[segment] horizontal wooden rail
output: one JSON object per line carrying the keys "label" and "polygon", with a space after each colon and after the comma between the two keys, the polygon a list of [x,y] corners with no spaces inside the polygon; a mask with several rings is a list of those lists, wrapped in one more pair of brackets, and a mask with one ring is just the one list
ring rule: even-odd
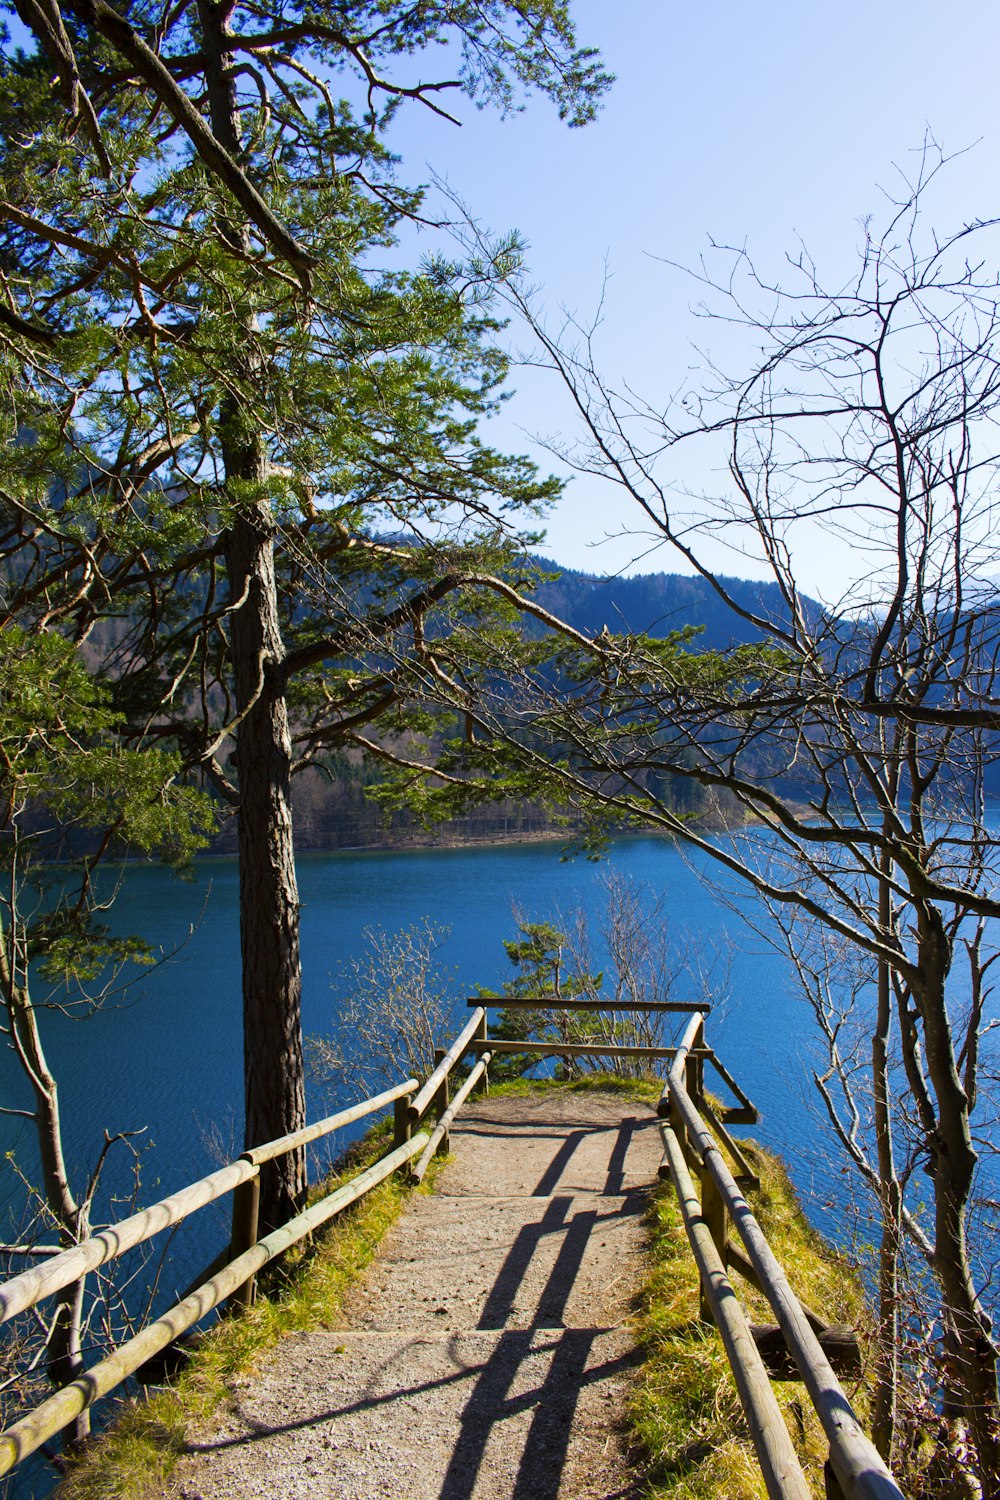
{"label": "horizontal wooden rail", "polygon": [[459,1110],[472,1091],[484,1078],[492,1055],[488,1052],[482,1056],[460,1088],[438,1122],[418,1162],[412,1172],[413,1181],[421,1182],[440,1143],[448,1132]]}
{"label": "horizontal wooden rail", "polygon": [[481,1037],[486,1016],[485,1010],[480,1007],[476,1010],[463,1029],[454,1040],[409,1106],[409,1117],[412,1123],[420,1120],[430,1107],[444,1082],[454,1067],[472,1047],[476,1038]]}
{"label": "horizontal wooden rail", "polygon": [[697,1051],[693,1044],[702,1023],[698,1016],[687,1027],[669,1072],[668,1085],[671,1106],[705,1172],[710,1176],[744,1244],[761,1290],[770,1304],[830,1445],[830,1464],[847,1500],[903,1500],[902,1494],[876,1449],[864,1432],[805,1313],[790,1286],[784,1272],[733,1177],[718,1146],[690,1096],[685,1083],[686,1063]]}
{"label": "horizontal wooden rail", "polygon": [[[677,1048],[670,1046],[634,1046],[607,1044],[597,1040],[581,1043],[518,1041],[498,1041],[492,1038],[476,1041],[472,1044],[475,1049],[481,1051],[487,1050],[497,1053],[531,1053],[556,1056],[639,1057],[652,1057],[673,1058]],[[702,1050],[695,1055],[704,1055]]]}
{"label": "horizontal wooden rail", "polygon": [[[447,1102],[446,1080],[451,1069],[465,1055],[474,1039],[485,1035],[486,1012],[480,1008],[449,1048],[422,1089],[414,1078],[299,1130],[247,1150],[241,1158],[128,1219],[110,1227],[0,1286],[0,1323],[75,1282],[98,1267],[182,1221],[198,1209],[232,1191],[246,1200],[239,1214],[234,1207],[234,1239],[175,1306],[74,1381],[59,1390],[0,1435],[0,1477],[75,1420],[88,1407],[142,1368],[228,1298],[234,1306],[244,1300],[255,1276],[267,1264],[415,1157],[430,1157],[471,1090],[485,1076],[488,1057],[479,1062],[434,1131],[411,1134],[412,1126],[433,1103]],[[353,1179],[257,1242],[255,1196],[261,1165],[391,1105],[395,1105],[397,1137],[392,1150]]]}
{"label": "horizontal wooden rail", "polygon": [[411,1079],[382,1093],[299,1130],[244,1152],[242,1158],[258,1165],[319,1139],[346,1125],[365,1117],[417,1091],[420,1085],[416,1079]]}
{"label": "horizontal wooden rail", "polygon": [[172,1343],[269,1262],[314,1231],[358,1199],[424,1149],[429,1136],[422,1131],[351,1180],[255,1244],[208,1281],[100,1363],[41,1403],[37,1408],[0,1435],[0,1476],[4,1475],[68,1425],[99,1398],[109,1393],[145,1362]]}
{"label": "horizontal wooden rail", "polygon": [[495,997],[482,996],[468,998],[467,1005],[496,1009],[521,1009],[525,1008],[566,1011],[604,1011],[608,1012],[631,1011],[655,1013],[688,1013],[695,1011],[705,1014],[711,1013],[711,1005],[703,1002],[651,1002],[603,1000],[557,999],[550,996],[536,997]]}
{"label": "horizontal wooden rail", "polygon": [[261,1164],[372,1113],[417,1089],[417,1080],[409,1080],[395,1088],[291,1134],[247,1151],[239,1160],[211,1174],[137,1214],[52,1257],[44,1265],[29,1269],[0,1286],[0,1324],[76,1281],[80,1277],[155,1236],[163,1230],[183,1222],[190,1215],[256,1176]]}
{"label": "horizontal wooden rail", "polygon": [[[671,1071],[672,1076],[675,1067],[678,1071],[686,1061],[688,1056],[698,1050],[698,1040],[703,1037],[704,1027],[704,1019],[701,1015],[693,1014],[687,1025],[677,1046],[675,1064]],[[671,1087],[669,1078],[664,1090],[663,1098],[668,1097]],[[702,1044],[702,1051],[707,1052],[711,1050],[706,1048]]]}
{"label": "horizontal wooden rail", "polygon": [[660,1130],[682,1217],[712,1314],[726,1350],[770,1500],[810,1500],[811,1491],[803,1473],[749,1325],[726,1276],[726,1272],[701,1211],[701,1207],[674,1131],[661,1122]]}
{"label": "horizontal wooden rail", "polygon": [[259,1169],[249,1161],[239,1160],[201,1179],[145,1210],[56,1255],[44,1265],[30,1269],[9,1280],[0,1287],[0,1323],[71,1284],[82,1276],[167,1228],[178,1224],[200,1208],[216,1200],[257,1175]]}

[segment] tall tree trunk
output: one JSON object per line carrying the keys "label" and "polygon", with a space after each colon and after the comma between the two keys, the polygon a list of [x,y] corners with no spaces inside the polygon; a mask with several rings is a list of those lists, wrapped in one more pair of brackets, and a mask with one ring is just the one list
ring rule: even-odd
{"label": "tall tree trunk", "polygon": [[984,1496],[1000,1497],[1000,1406],[997,1383],[998,1352],[992,1337],[992,1323],[977,1295],[966,1244],[966,1219],[977,1155],[971,1139],[968,1099],[957,1069],[946,1005],[945,982],[951,956],[939,912],[928,902],[920,910],[918,935],[920,987],[913,992],[923,1023],[927,1068],[937,1101],[938,1129],[929,1142],[934,1190],[935,1220],[934,1267],[942,1293],[947,1385],[945,1401],[964,1418],[974,1447]]}
{"label": "tall tree trunk", "polygon": [[[228,485],[238,510],[225,539],[231,600],[238,603],[230,620],[234,683],[239,720],[236,749],[239,794],[238,831],[244,1046],[245,1140],[248,1147],[293,1131],[305,1123],[298,896],[294,859],[290,789],[291,745],[284,691],[278,685],[284,652],[280,629],[274,562],[274,520],[265,491],[268,472],[265,442],[238,398],[230,398],[220,411],[220,439]],[[199,0],[212,131],[233,156],[241,155],[241,125],[227,29],[228,8]],[[264,1230],[284,1223],[301,1201],[306,1187],[305,1156],[302,1150],[268,1164],[262,1172],[260,1214]],[[252,360],[256,329],[251,309],[245,315],[245,339],[240,343],[238,320],[234,332],[234,357]],[[247,250],[249,241],[245,223],[234,221],[221,225],[221,232]],[[242,370],[251,382],[254,370]]]}
{"label": "tall tree trunk", "polygon": [[[236,763],[239,781],[239,867],[244,1041],[245,1145],[256,1145],[300,1128],[305,1119],[304,1073],[301,1028],[301,981],[298,895],[294,860],[290,795],[290,738],[285,698],[270,687],[282,654],[276,602],[270,509],[263,503],[235,522],[227,538],[227,560],[233,597],[245,599],[232,618],[231,632],[237,707],[242,716],[237,733]],[[285,1222],[300,1202],[306,1187],[304,1152],[298,1151],[267,1165],[261,1181],[261,1221],[269,1229]]]}

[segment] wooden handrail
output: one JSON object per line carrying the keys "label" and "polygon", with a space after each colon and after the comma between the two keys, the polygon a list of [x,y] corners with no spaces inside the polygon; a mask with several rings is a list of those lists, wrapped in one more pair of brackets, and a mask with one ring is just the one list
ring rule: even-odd
{"label": "wooden handrail", "polygon": [[417,1081],[413,1079],[292,1134],[247,1151],[239,1160],[203,1178],[145,1210],[52,1257],[46,1263],[23,1272],[0,1286],[0,1324],[76,1281],[84,1275],[133,1248],[255,1177],[260,1164],[365,1116],[418,1089]]}
{"label": "wooden handrail", "polygon": [[474,1088],[486,1075],[491,1055],[488,1051],[478,1061],[439,1120],[416,1166],[411,1173],[416,1182],[421,1182],[438,1146],[447,1133],[459,1110]]}
{"label": "wooden handrail", "polygon": [[216,1200],[257,1175],[259,1169],[249,1161],[239,1160],[201,1179],[145,1210],[60,1253],[42,1265],[23,1272],[0,1286],[0,1323],[78,1280],[82,1276],[167,1228],[180,1223],[198,1209]]}
{"label": "wooden handrail", "polygon": [[689,1023],[668,1074],[669,1099],[698,1159],[711,1178],[744,1243],[760,1288],[771,1306],[830,1445],[830,1464],[848,1500],[903,1500],[902,1493],[882,1459],[865,1434],[806,1315],[730,1171],[687,1088],[685,1078],[686,1063],[697,1050],[693,1044],[704,1022],[699,1015]]}
{"label": "wooden handrail", "polygon": [[708,1014],[712,1007],[708,1002],[645,1002],[621,1000],[555,999],[551,996],[533,997],[498,997],[480,996],[467,998],[467,1005],[495,1009],[513,1009],[524,1008],[567,1011],[606,1011],[610,1012],[631,1011],[658,1013],[688,1013],[692,1011]]}
{"label": "wooden handrail", "polygon": [[700,1109],[729,1154],[740,1175],[737,1179],[738,1185],[744,1188],[759,1189],[760,1185],[759,1177],[747,1159],[739,1142],[735,1140],[705,1099],[700,1101]]}
{"label": "wooden handrail", "polygon": [[684,1224],[717,1327],[726,1350],[769,1496],[774,1500],[810,1500],[811,1491],[803,1473],[766,1370],[747,1321],[733,1291],[703,1214],[674,1131],[661,1121],[660,1129]]}
{"label": "wooden handrail", "polygon": [[[481,1051],[487,1050],[497,1053],[532,1053],[540,1055],[571,1056],[670,1058],[675,1056],[677,1049],[673,1046],[631,1046],[606,1043],[596,1040],[580,1043],[521,1041],[499,1041],[492,1038],[476,1040],[471,1045]],[[707,1049],[694,1049],[695,1055],[707,1056]]]}
{"label": "wooden handrail", "polygon": [[687,1056],[694,1048],[699,1034],[703,1031],[704,1019],[700,1014],[693,1013],[677,1045],[676,1065],[680,1067],[686,1060]]}
{"label": "wooden handrail", "polygon": [[485,1034],[485,1010],[479,1009],[449,1048],[422,1089],[414,1078],[299,1130],[247,1150],[240,1158],[126,1220],[107,1228],[0,1286],[0,1323],[30,1307],[231,1191],[247,1198],[233,1238],[229,1261],[217,1258],[201,1282],[167,1312],[67,1386],[63,1387],[0,1435],[0,1477],[77,1418],[88,1407],[161,1352],[228,1297],[237,1305],[248,1300],[255,1275],[267,1264],[415,1157],[431,1155],[473,1087],[486,1075],[488,1056],[476,1065],[432,1135],[426,1130],[406,1134],[377,1162],[263,1238],[257,1241],[255,1199],[261,1165],[392,1104],[398,1120],[418,1120],[438,1095],[452,1067],[464,1056],[473,1040]]}
{"label": "wooden handrail", "polygon": [[735,1111],[729,1111],[729,1118],[735,1123],[757,1124],[758,1118],[757,1110],[741,1087],[728,1071],[712,1049],[706,1060],[740,1102],[746,1112],[746,1116],[734,1121]]}
{"label": "wooden handrail", "polygon": [[403,1083],[302,1129],[244,1152],[242,1158],[258,1165],[319,1139],[348,1124],[352,1123],[417,1091],[420,1085],[416,1079],[409,1079]]}
{"label": "wooden handrail", "polygon": [[434,1101],[439,1089],[454,1067],[472,1047],[474,1040],[481,1034],[486,1012],[480,1006],[452,1043],[409,1106],[409,1117],[412,1123],[420,1120]]}
{"label": "wooden handrail", "polygon": [[110,1393],[137,1368],[172,1343],[269,1262],[327,1222],[424,1149],[428,1136],[422,1131],[353,1179],[262,1239],[149,1326],[81,1376],[55,1393],[0,1436],[0,1476],[4,1475],[69,1424],[99,1398]]}

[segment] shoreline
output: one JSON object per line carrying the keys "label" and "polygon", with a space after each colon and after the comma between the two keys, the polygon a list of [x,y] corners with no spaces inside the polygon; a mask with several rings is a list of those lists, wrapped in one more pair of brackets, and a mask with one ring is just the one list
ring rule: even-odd
{"label": "shoreline", "polygon": [[[551,844],[565,846],[572,843],[573,835],[569,831],[565,833],[549,830],[502,835],[492,834],[481,837],[455,835],[409,839],[405,842],[390,841],[347,845],[311,845],[294,851],[296,859],[311,857],[328,857],[344,854],[398,854],[475,849],[507,848],[522,845],[536,845]],[[623,829],[610,836],[609,843],[625,839],[652,837],[673,843],[675,834],[651,827],[639,829]],[[196,866],[209,861],[237,858],[236,848],[230,851],[207,852],[196,854],[193,862]]]}
{"label": "shoreline", "polygon": [[[332,845],[317,843],[295,848],[295,858],[366,853],[401,854],[439,850],[483,849],[542,844],[571,845],[579,831],[543,829],[530,831],[517,831],[506,834],[491,832],[480,837],[454,832],[437,834],[432,831],[407,837],[403,840],[388,839],[370,843]],[[763,818],[747,818],[739,827],[707,818],[691,818],[688,827],[701,834],[736,833],[769,826]],[[675,844],[680,837],[673,832],[651,825],[640,827],[626,827],[608,834],[608,843],[640,838],[653,838]],[[209,860],[237,858],[236,846],[229,850],[207,851],[194,856],[195,865]]]}

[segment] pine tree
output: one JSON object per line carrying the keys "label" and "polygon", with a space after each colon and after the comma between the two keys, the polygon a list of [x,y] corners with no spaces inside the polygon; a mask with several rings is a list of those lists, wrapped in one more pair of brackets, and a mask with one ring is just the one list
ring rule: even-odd
{"label": "pine tree", "polygon": [[[304,1118],[297,896],[292,841],[290,774],[378,722],[382,742],[408,733],[414,680],[456,669],[439,647],[453,622],[479,618],[483,568],[504,556],[519,515],[531,514],[555,492],[523,459],[505,459],[477,441],[474,423],[496,403],[503,366],[480,295],[517,253],[511,241],[494,264],[429,264],[416,274],[381,267],[401,218],[419,214],[419,196],[400,187],[381,139],[390,117],[405,100],[439,110],[450,88],[509,110],[523,89],[547,92],[571,125],[589,120],[608,81],[594,55],[576,46],[567,6],[556,1],[267,7],[226,4],[116,10],[102,0],[18,0],[0,88],[0,371],[7,442],[0,464],[5,565],[1,618],[64,632],[98,656],[136,743],[175,744],[238,815],[248,1145],[295,1130]],[[289,1155],[261,1186],[264,1223],[280,1222],[304,1190],[304,1159]],[[432,83],[396,81],[436,46],[458,76]]]}

